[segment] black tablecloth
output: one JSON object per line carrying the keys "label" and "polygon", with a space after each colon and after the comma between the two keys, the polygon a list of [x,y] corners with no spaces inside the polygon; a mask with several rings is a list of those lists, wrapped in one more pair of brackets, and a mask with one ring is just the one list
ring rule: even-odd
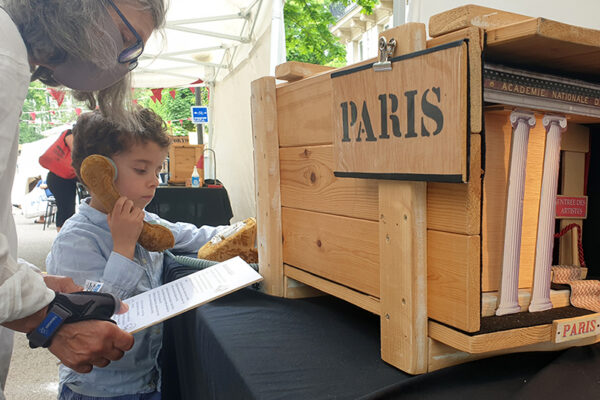
{"label": "black tablecloth", "polygon": [[[165,325],[165,366],[163,394],[165,399],[387,399],[506,399],[511,398],[534,399],[600,399],[600,346],[596,345],[557,352],[512,354],[473,362],[418,376],[407,375],[380,360],[379,318],[340,300],[327,296],[310,299],[294,300],[272,297],[250,289],[244,289],[169,320]],[[191,272],[190,267],[166,267],[166,279],[170,281]]]}
{"label": "black tablecloth", "polygon": [[233,214],[229,198],[225,188],[199,188],[168,186],[159,186],[156,191],[154,198],[145,209],[148,211],[157,214],[162,218],[172,222],[189,222],[199,227],[203,225],[209,225],[214,226],[218,225],[229,224]]}

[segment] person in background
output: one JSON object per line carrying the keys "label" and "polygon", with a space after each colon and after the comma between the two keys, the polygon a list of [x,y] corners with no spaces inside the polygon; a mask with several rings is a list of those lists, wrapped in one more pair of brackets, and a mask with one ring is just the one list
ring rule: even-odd
{"label": "person in background", "polygon": [[74,170],[71,164],[71,152],[73,140],[71,128],[63,132],[58,138],[39,159],[40,165],[49,170],[46,180],[47,184],[55,199],[57,208],[55,224],[58,232],[60,230],[65,221],[75,213],[77,182],[77,178]]}
{"label": "person in background", "polygon": [[[63,85],[77,91],[76,97],[87,101],[92,109],[98,104],[101,111],[114,121],[125,126],[140,126],[127,110],[131,105],[128,72],[134,68],[152,31],[164,25],[166,9],[165,0],[0,0],[0,188],[11,188],[14,179],[18,149],[18,123],[30,81],[39,80],[50,86]],[[12,352],[12,330],[31,333],[45,319],[49,307],[56,298],[55,290],[67,292],[79,289],[71,280],[58,277],[43,277],[28,266],[17,262],[17,236],[13,218],[10,189],[0,192],[0,324],[9,329],[0,328],[0,399],[4,398],[3,391]],[[92,320],[63,325],[53,332],[48,345],[50,351],[66,365],[80,372],[89,372],[93,366],[103,367],[120,358],[133,344],[133,337],[109,322]]]}
{"label": "person in background", "polygon": [[[100,290],[124,299],[162,285],[163,265],[163,252],[149,252],[137,243],[144,220],[166,226],[173,233],[175,241],[174,252],[195,253],[217,233],[220,227],[203,226],[199,228],[189,223],[172,223],[143,210],[153,198],[159,182],[158,175],[167,156],[170,140],[161,118],[150,109],[139,109],[136,113],[143,126],[138,130],[132,131],[121,128],[108,120],[97,111],[81,115],[73,129],[74,143],[72,155],[74,167],[79,177],[83,160],[92,154],[99,154],[112,159],[117,169],[115,185],[121,196],[112,209],[106,209],[95,192],[80,205],[78,213],[68,220],[56,238],[46,261],[48,272],[72,277],[77,285],[89,281],[102,285]],[[102,369],[95,369],[89,374],[80,374],[65,366],[60,367],[60,379],[59,400],[100,400],[118,397],[123,400],[160,400],[160,371],[158,357],[162,341],[162,323],[134,334],[136,344],[122,359]]]}

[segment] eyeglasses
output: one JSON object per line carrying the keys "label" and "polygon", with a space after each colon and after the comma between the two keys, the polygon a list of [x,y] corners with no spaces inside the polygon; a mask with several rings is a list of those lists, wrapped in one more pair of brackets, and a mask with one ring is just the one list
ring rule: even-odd
{"label": "eyeglasses", "polygon": [[144,51],[144,45],[143,41],[141,37],[114,3],[113,0],[107,0],[131,32],[132,32],[136,39],[136,43],[129,47],[125,49],[119,54],[118,58],[118,62],[124,64],[129,63],[128,68],[130,71],[137,67],[138,63],[138,59]]}

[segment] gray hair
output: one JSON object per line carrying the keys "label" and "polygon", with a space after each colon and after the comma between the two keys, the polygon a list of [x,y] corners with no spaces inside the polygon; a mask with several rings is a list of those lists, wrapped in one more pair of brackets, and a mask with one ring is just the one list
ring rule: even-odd
{"label": "gray hair", "polygon": [[[116,63],[120,49],[116,49],[113,40],[102,40],[109,37],[98,22],[99,17],[110,5],[104,0],[0,0],[0,5],[5,9],[17,26],[25,43],[29,55],[35,62],[52,65],[59,64],[69,55],[89,61],[104,68],[108,68]],[[92,110],[98,105],[105,116],[114,122],[131,129],[139,125],[131,111],[132,106],[130,73],[111,87],[95,92],[74,92],[75,98],[86,102]],[[165,23],[167,0],[124,0],[130,3],[135,4],[152,15],[155,29],[162,29]],[[32,80],[39,80],[49,86],[61,86],[53,77],[51,70],[43,66],[38,66],[32,75]]]}

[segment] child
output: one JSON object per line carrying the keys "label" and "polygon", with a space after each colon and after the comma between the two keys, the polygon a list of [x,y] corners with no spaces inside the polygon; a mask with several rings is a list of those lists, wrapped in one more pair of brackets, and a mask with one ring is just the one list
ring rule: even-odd
{"label": "child", "polygon": [[[139,132],[128,132],[106,120],[98,111],[82,114],[73,130],[74,142],[72,155],[73,165],[79,177],[82,161],[91,154],[100,154],[112,159],[117,167],[116,188],[122,196],[111,210],[105,210],[94,194],[80,205],[79,212],[67,221],[54,242],[46,263],[48,272],[52,274],[70,276],[77,284],[84,285],[87,280],[102,283],[101,291],[113,293],[122,300],[162,285],[163,253],[145,251],[137,242],[144,220],[160,223],[170,228],[175,238],[175,251],[186,253],[195,252],[215,235],[219,228],[204,226],[200,229],[188,223],[171,223],[143,210],[152,199],[159,182],[158,175],[168,151],[170,140],[165,131],[163,121],[149,109],[136,110],[142,126]],[[122,359],[104,368],[95,368],[88,374],[80,374],[62,365],[59,372],[60,382],[59,399],[100,399],[107,398],[160,400],[160,368],[157,360],[162,338],[162,323],[135,334],[135,345]]]}

